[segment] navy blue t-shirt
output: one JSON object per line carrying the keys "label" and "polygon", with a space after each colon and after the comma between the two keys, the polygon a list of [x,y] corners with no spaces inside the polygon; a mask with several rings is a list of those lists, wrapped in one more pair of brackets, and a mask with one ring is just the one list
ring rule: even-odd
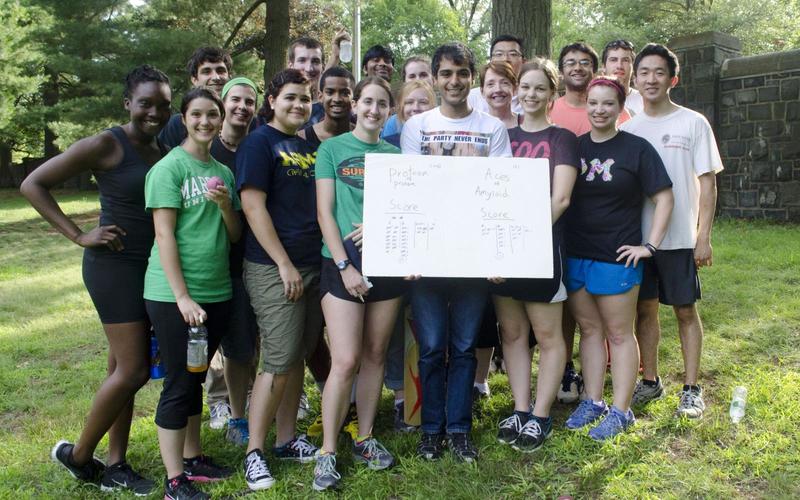
{"label": "navy blue t-shirt", "polygon": [[618,248],[623,245],[642,245],[641,216],[644,196],[650,196],[673,185],[657,152],[647,140],[621,130],[616,136],[609,140],[599,143],[594,142],[588,133],[577,138],[581,169],[573,190],[571,203],[566,215],[567,219],[566,239],[568,256],[610,262],[616,262]]}
{"label": "navy blue t-shirt", "polygon": [[[237,191],[241,192],[243,188],[250,187],[264,191],[267,196],[266,207],[282,245],[295,266],[305,266],[320,265],[322,240],[316,212],[316,191],[314,175],[316,152],[302,139],[295,135],[286,135],[268,124],[251,132],[238,147],[236,158],[236,175]],[[252,262],[271,265],[275,264],[259,243],[248,225],[245,235],[245,258]]]}

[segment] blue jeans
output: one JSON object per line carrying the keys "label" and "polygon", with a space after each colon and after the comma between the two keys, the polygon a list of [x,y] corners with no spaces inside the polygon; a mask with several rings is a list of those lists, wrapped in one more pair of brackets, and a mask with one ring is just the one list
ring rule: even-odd
{"label": "blue jeans", "polygon": [[419,343],[419,372],[422,391],[422,431],[429,434],[450,433],[467,433],[471,430],[472,418],[472,390],[476,367],[474,352],[478,333],[488,295],[488,282],[484,279],[424,278],[413,284],[411,298],[412,310]]}

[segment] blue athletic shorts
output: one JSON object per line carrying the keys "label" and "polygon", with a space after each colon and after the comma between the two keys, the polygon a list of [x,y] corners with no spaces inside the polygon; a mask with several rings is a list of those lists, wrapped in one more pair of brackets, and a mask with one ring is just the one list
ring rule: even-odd
{"label": "blue athletic shorts", "polygon": [[641,260],[636,267],[627,267],[623,264],[606,262],[589,259],[573,258],[567,258],[566,288],[570,293],[585,287],[588,292],[594,295],[613,295],[625,293],[632,288],[641,284],[643,273],[643,264]]}

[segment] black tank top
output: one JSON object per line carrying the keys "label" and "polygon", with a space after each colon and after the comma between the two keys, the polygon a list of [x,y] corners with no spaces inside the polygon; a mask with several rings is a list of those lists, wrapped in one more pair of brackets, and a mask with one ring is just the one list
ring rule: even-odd
{"label": "black tank top", "polygon": [[[100,218],[100,225],[118,225],[128,234],[119,236],[125,248],[120,252],[115,252],[103,247],[96,247],[91,250],[99,254],[113,254],[120,257],[138,260],[148,258],[153,245],[154,231],[152,216],[145,208],[145,196],[144,192],[145,178],[152,165],[148,165],[136,151],[122,128],[118,126],[109,130],[123,148],[123,158],[112,170],[94,173],[98,188],[101,209]],[[164,151],[163,147],[159,145],[163,157]]]}
{"label": "black tank top", "polygon": [[313,125],[311,125],[303,129],[305,133],[306,141],[311,147],[315,151],[318,149],[322,141],[320,140],[315,131]]}

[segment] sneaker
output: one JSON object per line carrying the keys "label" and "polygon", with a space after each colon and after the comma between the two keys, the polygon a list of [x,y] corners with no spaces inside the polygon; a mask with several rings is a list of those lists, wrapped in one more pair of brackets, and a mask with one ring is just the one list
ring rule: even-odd
{"label": "sneaker", "polygon": [[227,423],[226,440],[238,446],[247,446],[249,439],[249,433],[248,420],[244,418],[235,419],[231,417]]}
{"label": "sneaker", "polygon": [[615,406],[611,406],[604,419],[596,426],[589,431],[589,436],[596,441],[602,441],[611,438],[630,427],[635,421],[634,413],[630,409],[624,413]]}
{"label": "sneaker", "polygon": [[517,438],[512,444],[513,449],[525,453],[530,453],[540,448],[543,444],[546,438],[552,434],[552,418],[542,419],[531,417],[528,421],[522,428]]}
{"label": "sneaker", "polygon": [[569,404],[577,402],[579,399],[583,389],[583,381],[581,375],[575,372],[574,368],[568,365],[565,369],[560,386],[557,393],[557,400],[563,404]]}
{"label": "sneaker", "polygon": [[316,463],[314,471],[314,478],[312,486],[315,491],[321,491],[337,488],[341,479],[341,475],[336,471],[336,459],[335,454],[326,454],[318,453],[316,459]]}
{"label": "sneaker", "polygon": [[204,500],[212,498],[209,495],[196,488],[192,482],[183,473],[175,478],[165,480],[165,487],[164,500]]}
{"label": "sneaker", "polygon": [[317,447],[306,439],[306,435],[302,434],[297,436],[282,446],[273,448],[273,452],[276,457],[283,460],[293,460],[302,463],[308,463],[315,460],[316,455],[319,451]]}
{"label": "sneaker", "polygon": [[97,485],[105,469],[104,463],[95,457],[87,463],[83,465],[77,465],[72,462],[72,451],[75,446],[67,441],[63,440],[57,443],[51,450],[51,459],[64,466],[74,478],[87,483]]}
{"label": "sneaker", "polygon": [[132,492],[137,496],[146,496],[150,494],[155,487],[155,483],[143,477],[133,470],[129,464],[124,461],[107,467],[103,473],[100,485],[102,491],[109,492],[128,490]]}
{"label": "sneaker", "polygon": [[412,432],[416,430],[417,426],[412,425],[405,422],[404,409],[404,401],[394,404],[394,430],[397,432]]}
{"label": "sneaker", "polygon": [[430,434],[422,432],[421,439],[417,447],[417,455],[422,458],[428,460],[438,460],[443,456],[445,439],[443,435],[439,434]]}
{"label": "sneaker", "polygon": [[320,412],[315,418],[312,422],[307,428],[305,433],[307,436],[316,438],[323,436],[323,427],[322,416]]}
{"label": "sneaker", "polygon": [[356,404],[351,404],[343,426],[342,431],[343,432],[349,435],[351,439],[355,441],[359,437],[358,422],[358,417],[356,408]]}
{"label": "sneaker", "polygon": [[184,474],[190,481],[207,482],[219,481],[232,475],[232,471],[226,467],[220,466],[214,463],[210,456],[200,455],[190,459],[184,458]]}
{"label": "sneaker", "polygon": [[499,428],[497,438],[500,443],[507,444],[512,444],[517,438],[524,424],[522,422],[518,414],[515,412],[509,417],[499,422],[498,426]]}
{"label": "sneaker", "polygon": [[245,478],[248,488],[254,491],[266,489],[270,488],[275,482],[274,478],[269,470],[267,462],[261,450],[255,449],[247,454],[244,460]]}
{"label": "sneaker", "polygon": [[361,442],[353,441],[352,453],[354,461],[365,464],[370,470],[384,470],[394,465],[395,459],[388,450],[374,437],[370,437]]}
{"label": "sneaker", "polygon": [[680,399],[678,407],[676,411],[676,416],[684,416],[693,419],[702,418],[705,408],[705,404],[702,395],[702,390],[699,386],[694,389],[685,390],[681,391]]}
{"label": "sneaker", "polygon": [[304,390],[301,394],[298,406],[297,420],[303,420],[309,415],[310,411],[310,407],[306,393]]}
{"label": "sneaker", "polygon": [[448,446],[458,460],[469,463],[476,461],[478,456],[478,450],[473,444],[468,433],[451,433],[447,435],[448,442]]}
{"label": "sneaker", "polygon": [[210,411],[209,426],[210,428],[218,430],[225,428],[226,425],[231,416],[231,410],[229,405],[224,402],[219,402],[210,406],[209,411]]}
{"label": "sneaker", "polygon": [[604,402],[600,405],[594,403],[591,399],[582,400],[578,406],[566,421],[566,428],[573,430],[579,429],[590,424],[605,415],[608,411],[608,407]]}
{"label": "sneaker", "polygon": [[660,377],[656,378],[656,385],[649,385],[645,384],[643,379],[638,380],[632,395],[631,405],[643,405],[655,400],[660,399],[664,394],[664,389]]}

